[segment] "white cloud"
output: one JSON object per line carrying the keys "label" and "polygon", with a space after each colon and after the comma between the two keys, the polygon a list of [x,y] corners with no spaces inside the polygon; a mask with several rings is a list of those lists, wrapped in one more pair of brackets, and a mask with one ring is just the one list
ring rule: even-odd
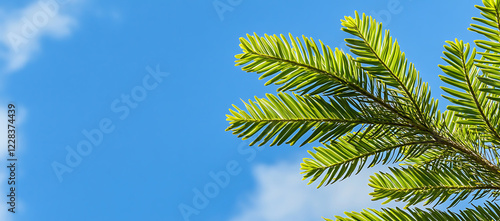
{"label": "white cloud", "polygon": [[[252,221],[256,220],[265,221],[286,221],[293,220],[297,221],[310,220],[319,220],[323,217],[328,218],[334,218],[335,215],[343,215],[343,211],[360,211],[366,208],[381,208],[381,201],[371,201],[371,197],[368,194],[373,190],[368,185],[368,177],[379,170],[370,169],[362,172],[358,176],[353,176],[341,182],[328,186],[317,189],[315,184],[307,185],[307,181],[302,181],[302,175],[300,175],[299,162],[282,162],[275,165],[258,165],[254,167],[253,171],[257,186],[255,192],[245,198],[239,205],[240,213],[231,219],[231,221]],[[396,204],[384,205],[391,206]]]}
{"label": "white cloud", "polygon": [[[47,38],[59,39],[69,36],[74,30],[76,26],[76,19],[72,16],[65,12],[70,10],[75,7],[81,0],[38,0],[22,8],[11,10],[0,8],[0,72],[9,73],[23,68],[41,48],[40,44],[42,39]],[[0,220],[13,220],[13,214],[7,211],[8,206],[5,202],[0,205]],[[7,124],[7,112],[5,98],[0,96],[1,101],[0,114],[0,123]],[[26,118],[26,110],[22,107],[16,107],[16,126],[21,125]],[[24,139],[20,136],[16,136],[16,155],[24,151]],[[0,127],[0,143],[7,144],[7,127]],[[26,211],[26,206],[23,200],[16,196],[16,211]],[[0,182],[0,193],[4,196],[10,193],[7,192],[9,187],[6,182]],[[5,167],[0,172],[0,180],[5,181],[9,175]],[[5,161],[7,157],[7,151],[0,151],[0,161]],[[21,174],[16,173],[16,180],[20,179]],[[6,76],[1,76],[2,82],[5,83]],[[17,126],[17,135],[22,135]],[[22,145],[20,149],[19,142]]]}
{"label": "white cloud", "polygon": [[62,13],[63,9],[68,6],[65,2],[73,2],[65,0],[41,0],[32,3],[24,8],[15,10],[0,14],[0,58],[5,61],[5,66],[4,71],[11,72],[24,67],[27,63],[40,48],[40,42],[43,37],[62,38],[70,35],[76,26],[76,20],[72,16]]}

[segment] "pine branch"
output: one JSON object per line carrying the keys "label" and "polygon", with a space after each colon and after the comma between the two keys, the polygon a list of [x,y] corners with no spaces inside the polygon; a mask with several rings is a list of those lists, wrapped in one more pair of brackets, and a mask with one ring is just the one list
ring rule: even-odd
{"label": "pine branch", "polygon": [[[346,217],[335,216],[337,221],[358,221],[362,220],[379,221],[393,221],[397,220],[406,221],[420,221],[424,220],[429,221],[466,221],[479,220],[483,221],[500,220],[500,206],[495,203],[488,202],[483,206],[476,206],[459,211],[458,213],[450,211],[445,211],[429,208],[424,210],[416,208],[414,209],[389,208],[385,208],[380,211],[372,209],[367,209],[360,212],[345,212]],[[330,219],[324,219],[327,221],[333,221]]]}

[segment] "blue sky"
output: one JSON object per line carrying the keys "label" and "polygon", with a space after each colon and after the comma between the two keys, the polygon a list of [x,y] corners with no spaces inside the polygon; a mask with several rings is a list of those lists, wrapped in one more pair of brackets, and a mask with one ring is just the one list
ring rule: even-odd
{"label": "blue sky", "polygon": [[[369,202],[367,176],[381,168],[375,168],[344,182],[318,190],[300,179],[299,163],[313,145],[298,148],[286,146],[250,150],[247,144],[224,130],[228,125],[225,115],[232,104],[241,104],[240,100],[275,92],[276,87],[265,87],[255,74],[244,72],[234,65],[234,55],[240,53],[238,38],[248,33],[305,35],[321,40],[332,47],[345,48],[343,40],[348,35],[340,31],[340,19],[357,11],[378,16],[399,42],[409,59],[415,63],[425,81],[429,81],[435,97],[440,94],[439,67],[444,41],[459,38],[471,43],[478,36],[466,30],[472,17],[480,14],[472,7],[480,1],[451,0],[432,2],[406,0],[354,1],[261,1],[238,0],[202,1],[186,0],[137,2],[123,1],[60,0],[53,14],[48,13],[47,22],[40,21],[19,44],[12,45],[10,34],[26,32],[26,23],[43,9],[39,2],[49,5],[55,0],[25,1],[0,2],[0,112],[6,114],[6,104],[13,102],[17,107],[18,158],[16,215],[7,214],[4,202],[0,215],[2,220],[202,220],[206,221],[287,220],[317,220],[322,216],[333,218],[346,210],[360,210],[367,207],[380,207],[380,202]],[[212,196],[201,200],[195,191],[209,189]],[[179,207],[192,209],[188,219],[184,219]],[[84,157],[77,158],[70,157],[79,148]],[[1,180],[0,190],[3,194],[9,187]],[[5,167],[0,173],[0,179],[7,180]],[[213,179],[227,173],[230,180]],[[5,162],[6,155],[1,155],[0,162]],[[440,98],[442,110],[446,103]]]}

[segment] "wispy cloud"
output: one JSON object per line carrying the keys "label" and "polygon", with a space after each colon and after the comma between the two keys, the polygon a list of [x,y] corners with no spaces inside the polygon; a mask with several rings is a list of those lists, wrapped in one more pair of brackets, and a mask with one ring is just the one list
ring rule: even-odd
{"label": "wispy cloud", "polygon": [[[8,10],[0,7],[0,72],[7,73],[15,71],[24,67],[41,48],[40,42],[45,37],[59,39],[70,35],[76,26],[76,22],[75,18],[67,14],[61,12],[71,4],[75,4],[76,0],[39,0],[21,8]],[[0,101],[0,123],[7,125],[7,112],[5,98],[1,96]],[[0,206],[0,220],[13,220],[13,214],[7,211],[8,204],[4,203]],[[20,126],[26,117],[26,109],[17,107],[15,126]],[[0,127],[0,143],[7,144],[7,127]],[[6,182],[0,183],[1,195],[6,196],[9,189]],[[25,209],[23,200],[16,198],[16,211]],[[22,136],[16,136],[16,154],[23,151],[18,144],[23,142],[19,142]],[[0,180],[6,180],[10,176],[4,168],[0,173]],[[6,160],[7,151],[0,152],[0,160]],[[17,130],[17,135],[23,134],[20,130]],[[6,77],[2,77],[4,83]]]}
{"label": "wispy cloud", "polygon": [[0,10],[4,12],[0,14],[0,57],[4,62],[4,66],[3,71],[10,72],[20,69],[25,66],[35,53],[41,49],[40,41],[45,37],[54,38],[63,38],[70,35],[76,26],[76,20],[72,15],[62,13],[68,5],[73,4],[73,1],[61,0],[40,0],[32,3],[23,8],[15,10],[9,10],[8,14],[5,10]]}
{"label": "wispy cloud", "polygon": [[283,162],[273,165],[258,165],[254,167],[253,172],[257,187],[255,192],[241,200],[239,207],[239,213],[229,220],[234,221],[251,221],[258,220],[263,221],[316,220],[321,219],[322,216],[326,218],[334,218],[334,215],[342,215],[344,211],[359,211],[367,207],[374,208],[381,208],[380,201],[373,202],[368,194],[373,190],[367,185],[369,176],[378,170],[368,170],[341,182],[328,186],[317,189],[315,185],[306,185],[308,181],[302,181],[302,177],[299,172],[299,162],[294,161],[292,162]]}

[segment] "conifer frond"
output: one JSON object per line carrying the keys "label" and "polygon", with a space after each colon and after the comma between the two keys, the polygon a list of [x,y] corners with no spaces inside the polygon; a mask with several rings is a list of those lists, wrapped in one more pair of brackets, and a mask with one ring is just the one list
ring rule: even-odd
{"label": "conifer frond", "polygon": [[362,64],[362,68],[371,76],[378,79],[390,87],[400,95],[399,103],[403,103],[405,113],[410,113],[409,116],[429,126],[437,111],[437,100],[431,97],[431,92],[427,83],[422,82],[420,75],[413,64],[406,59],[405,55],[400,49],[398,42],[391,37],[388,30],[383,30],[381,23],[377,22],[370,16],[364,14],[361,16],[356,12],[355,18],[347,17],[342,21],[342,30],[356,37],[355,39],[345,39],[353,54],[357,55],[356,61]]}
{"label": "conifer frond", "polygon": [[[358,221],[362,220],[377,221],[423,221],[421,220],[430,221],[473,221],[471,220],[485,221],[500,220],[500,207],[497,203],[488,202],[483,206],[472,206],[474,207],[459,211],[458,213],[450,211],[443,211],[431,208],[425,209],[417,209],[385,208],[381,210],[367,209],[360,212],[347,212],[344,214],[348,217],[335,216],[337,221]],[[330,219],[324,219],[327,221],[334,221]]]}
{"label": "conifer frond", "polygon": [[333,50],[322,42],[316,43],[312,38],[277,35],[248,35],[240,40],[243,53],[236,56],[236,62],[244,71],[256,73],[269,84],[279,85],[278,96],[267,94],[265,98],[256,98],[244,103],[246,109],[234,108],[227,117],[230,125],[227,129],[243,139],[253,138],[251,145],[306,144],[315,141],[321,142],[322,147],[315,147],[301,165],[302,175],[312,183],[317,182],[319,187],[334,183],[358,173],[365,168],[381,164],[399,163],[399,167],[390,168],[390,173],[378,173],[371,177],[369,185],[375,189],[372,195],[375,200],[401,201],[406,203],[408,207],[379,210],[368,209],[361,212],[346,213],[347,217],[335,217],[339,220],[500,220],[500,206],[490,202],[483,206],[477,206],[459,212],[441,211],[433,209],[424,210],[408,208],[419,203],[434,204],[450,203],[450,208],[467,199],[497,198],[500,191],[500,48],[500,0],[483,0],[483,6],[476,6],[481,12],[482,18],[472,18],[476,23],[469,29],[482,35],[488,40],[475,40],[476,46],[483,51],[478,52],[468,44],[458,40],[446,42],[443,59],[447,65],[439,65],[445,75],[439,77],[449,86],[442,88],[446,94],[442,96],[452,103],[445,111],[439,111],[437,99],[432,98],[430,87],[421,78],[414,64],[407,60],[398,43],[381,24],[365,14],[346,17],[342,21],[342,30],[354,36],[345,40],[353,56],[336,48]]}

